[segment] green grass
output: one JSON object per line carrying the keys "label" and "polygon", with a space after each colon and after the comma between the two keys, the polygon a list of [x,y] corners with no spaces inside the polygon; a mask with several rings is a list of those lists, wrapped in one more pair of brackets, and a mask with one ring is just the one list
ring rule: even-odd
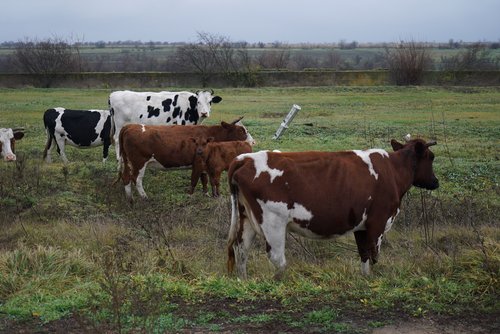
{"label": "green grass", "polygon": [[[377,147],[388,149],[391,137],[401,140],[406,133],[439,141],[432,149],[436,156],[435,171],[441,186],[434,192],[412,189],[403,200],[402,211],[382,248],[380,258],[371,277],[362,277],[359,272],[359,260],[352,234],[332,241],[317,241],[287,237],[288,270],[282,282],[272,280],[274,269],[266,257],[264,243],[259,239],[250,255],[248,282],[226,276],[225,247],[230,211],[227,189],[222,187],[222,198],[208,198],[198,189],[193,196],[187,196],[190,172],[147,170],[143,185],[151,200],[129,205],[120,184],[114,184],[117,174],[112,151],[108,163],[101,164],[101,148],[82,150],[66,148],[70,164],[64,166],[55,154],[52,165],[40,162],[46,138],[42,120],[44,110],[57,106],[72,108],[107,108],[108,89],[0,89],[0,127],[25,127],[26,135],[17,145],[18,162],[0,165],[0,319],[51,321],[76,314],[81,314],[99,327],[127,330],[141,328],[149,332],[192,330],[235,331],[247,325],[257,329],[271,326],[315,332],[353,332],[381,326],[391,320],[380,316],[399,312],[416,317],[492,312],[499,309],[500,233],[498,226],[499,198],[500,88],[378,87],[320,87],[298,88],[220,89],[215,92],[224,98],[214,109],[208,124],[230,121],[240,116],[258,143],[256,149],[305,150],[338,150]],[[271,138],[293,103],[303,107],[290,127],[277,142]],[[360,309],[372,315],[361,329],[348,322]]]}

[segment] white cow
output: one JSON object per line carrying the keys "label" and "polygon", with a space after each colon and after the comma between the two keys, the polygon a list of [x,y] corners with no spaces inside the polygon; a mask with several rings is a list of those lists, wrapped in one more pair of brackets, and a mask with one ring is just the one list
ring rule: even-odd
{"label": "white cow", "polygon": [[117,160],[120,160],[120,150],[118,142],[118,137],[121,129],[125,124],[132,123],[151,125],[192,125],[201,124],[205,117],[209,117],[212,103],[218,103],[223,99],[218,96],[213,96],[213,91],[199,91],[195,93],[185,91],[181,92],[147,92],[117,91],[110,94],[109,99],[109,106],[112,117],[113,129],[113,135]]}

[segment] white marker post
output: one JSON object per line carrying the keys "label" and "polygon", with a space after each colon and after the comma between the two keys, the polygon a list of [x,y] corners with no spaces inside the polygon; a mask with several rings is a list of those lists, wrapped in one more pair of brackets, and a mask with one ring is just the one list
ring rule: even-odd
{"label": "white marker post", "polygon": [[289,126],[295,116],[301,109],[302,108],[298,105],[294,104],[289,112],[283,121],[273,137],[273,139],[278,139],[281,135]]}

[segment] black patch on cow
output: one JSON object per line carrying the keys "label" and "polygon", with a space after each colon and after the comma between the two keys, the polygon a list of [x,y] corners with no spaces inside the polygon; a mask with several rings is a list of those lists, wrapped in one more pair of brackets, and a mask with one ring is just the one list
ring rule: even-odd
{"label": "black patch on cow", "polygon": [[43,119],[45,128],[50,132],[51,137],[54,137],[55,128],[56,122],[56,120],[59,114],[55,109],[48,109],[44,114],[44,115]]}
{"label": "black patch on cow", "polygon": [[182,108],[179,107],[175,107],[173,113],[173,118],[177,118],[178,117],[180,113],[180,109]]}
{"label": "black patch on cow", "polygon": [[152,96],[147,96],[146,100],[149,101],[150,101],[151,97]]}
{"label": "black patch on cow", "polygon": [[61,118],[61,122],[62,126],[67,133],[67,137],[77,145],[80,146],[90,146],[92,142],[96,140],[98,136],[96,132],[96,127],[102,115],[98,112],[83,110],[70,110],[66,109]]}
{"label": "black patch on cow", "polygon": [[183,119],[181,124],[183,125],[186,125],[186,121],[184,120]]}
{"label": "black patch on cow", "polygon": [[143,115],[142,113],[139,117],[141,120],[143,116]]}
{"label": "black patch on cow", "polygon": [[163,101],[162,102],[163,110],[164,112],[168,112],[170,111],[170,107],[172,103],[172,99],[169,98]]}
{"label": "black patch on cow", "polygon": [[166,122],[167,124],[171,122],[171,117],[168,117]]}
{"label": "black patch on cow", "polygon": [[190,121],[188,122],[196,124],[199,118],[197,107],[197,104],[198,100],[196,96],[190,96],[189,99],[189,106],[185,114],[185,119]]}
{"label": "black patch on cow", "polygon": [[179,95],[178,94],[174,96],[173,106],[175,107],[177,104],[178,99]]}
{"label": "black patch on cow", "polygon": [[148,106],[148,118],[154,117],[158,117],[160,114],[160,109],[153,106]]}
{"label": "black patch on cow", "polygon": [[177,125],[177,121],[175,121],[171,124],[176,125]]}

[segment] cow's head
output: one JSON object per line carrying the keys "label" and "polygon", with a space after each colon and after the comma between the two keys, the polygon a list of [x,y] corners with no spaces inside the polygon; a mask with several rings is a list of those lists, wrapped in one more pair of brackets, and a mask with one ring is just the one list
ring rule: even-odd
{"label": "cow's head", "polygon": [[214,137],[210,137],[206,138],[204,137],[200,137],[194,138],[196,137],[191,137],[191,139],[195,144],[196,147],[195,152],[196,157],[201,157],[202,159],[206,159],[207,155],[206,149],[208,143],[214,141]]}
{"label": "cow's head", "polygon": [[24,134],[21,129],[1,128],[0,131],[0,147],[1,155],[5,161],[15,161],[16,157],[14,153],[15,149],[15,141],[23,138]]}
{"label": "cow's head", "polygon": [[227,137],[231,139],[232,140],[239,140],[248,142],[252,146],[256,144],[255,140],[253,138],[246,128],[242,123],[241,120],[244,117],[241,117],[230,123],[227,123],[223,121],[221,122],[221,126],[227,131],[228,135]]}
{"label": "cow's head", "polygon": [[213,90],[209,91],[199,91],[196,93],[197,105],[198,114],[200,118],[201,119],[206,118],[210,116],[211,106],[212,103],[219,103],[223,99],[219,96],[213,96],[214,92]]}
{"label": "cow's head", "polygon": [[391,142],[394,151],[407,150],[411,155],[415,157],[414,164],[414,176],[413,185],[422,188],[433,190],[439,188],[439,182],[434,174],[433,169],[434,153],[429,150],[430,146],[436,145],[436,141],[426,142],[424,140],[420,139],[409,140],[406,144],[402,144],[393,139]]}

